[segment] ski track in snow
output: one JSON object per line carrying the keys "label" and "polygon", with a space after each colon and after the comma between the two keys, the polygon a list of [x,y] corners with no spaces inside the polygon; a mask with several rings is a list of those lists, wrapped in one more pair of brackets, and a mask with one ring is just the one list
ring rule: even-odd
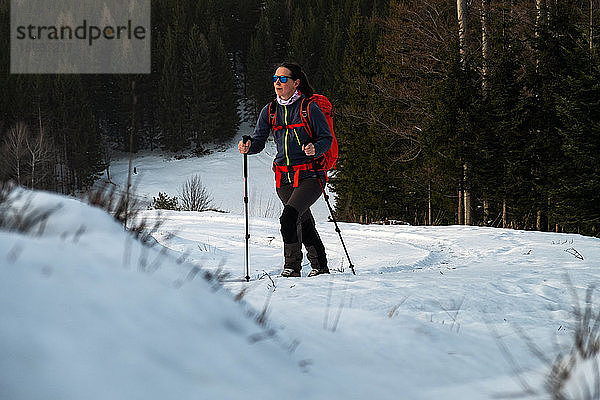
{"label": "ski track in snow", "polygon": [[[419,366],[432,357],[421,353],[422,347],[413,351],[404,340],[394,337],[395,344],[388,343],[390,324],[404,334],[415,340],[428,342],[432,354],[450,356],[445,362],[429,360],[434,364],[426,369],[439,379],[449,365],[467,365],[458,382],[493,379],[490,370],[511,376],[510,369],[499,352],[488,324],[499,324],[499,335],[519,354],[530,354],[520,360],[524,368],[540,368],[540,361],[532,357],[524,339],[514,332],[518,329],[533,330],[547,339],[540,347],[551,353],[570,336],[563,329],[572,322],[572,299],[568,289],[567,272],[580,290],[597,277],[589,271],[589,261],[578,260],[566,251],[565,237],[594,250],[595,257],[599,256],[598,240],[574,235],[546,234],[487,228],[457,227],[368,226],[340,223],[341,231],[358,275],[352,276],[333,223],[321,222],[317,227],[326,246],[332,271],[332,275],[313,278],[304,277],[311,268],[305,258],[301,278],[281,279],[282,250],[276,219],[251,218],[250,259],[251,283],[226,281],[224,286],[235,294],[252,284],[244,299],[260,310],[267,304],[271,319],[291,340],[298,339],[304,354],[310,354],[314,369],[335,367],[344,363],[356,363],[365,381],[377,381],[377,372],[364,369],[363,361],[352,357],[351,344],[366,346],[385,361],[378,362],[378,367],[404,369],[401,359],[420,359]],[[209,213],[190,213],[183,218],[177,213],[165,213],[164,229],[180,227],[173,239],[179,250],[208,269],[222,268],[236,278],[243,276],[244,232],[244,216]],[[429,386],[433,383],[419,374],[408,373],[397,384],[398,391],[410,381]],[[334,347],[335,360],[319,358],[323,346]],[[202,253],[190,247],[200,244],[216,250]],[[490,363],[492,358],[496,366],[480,372],[482,363]],[[440,385],[455,385],[454,381],[441,379],[431,390]],[[490,354],[478,354],[477,346],[484,346]],[[320,330],[327,333],[330,342],[316,333]],[[519,390],[514,381],[507,379],[514,390]],[[471,388],[484,391],[485,383]],[[455,341],[463,343],[455,345],[462,350],[451,350]],[[353,331],[360,332],[365,337],[354,337]],[[365,323],[378,328],[369,330]],[[162,242],[166,246],[174,248],[169,242]],[[414,398],[427,398],[413,393]],[[448,341],[447,335],[457,336]]]}

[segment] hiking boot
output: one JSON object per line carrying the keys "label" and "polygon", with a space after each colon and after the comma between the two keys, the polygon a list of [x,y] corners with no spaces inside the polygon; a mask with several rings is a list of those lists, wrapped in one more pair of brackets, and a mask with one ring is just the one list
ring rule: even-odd
{"label": "hiking boot", "polygon": [[307,257],[311,265],[312,269],[308,275],[309,277],[324,274],[330,273],[327,264],[327,259],[324,246],[320,237],[315,229],[314,220],[312,217],[302,222],[302,241],[307,251]]}
{"label": "hiking boot", "polygon": [[284,269],[281,274],[282,277],[301,277],[301,275],[300,271],[289,268],[284,268]]}
{"label": "hiking boot", "polygon": [[300,276],[299,273],[302,268],[301,264],[302,262],[303,256],[300,243],[296,242],[297,243],[284,244],[284,263],[283,265],[284,271],[287,270],[297,271],[298,275],[295,276]]}
{"label": "hiking boot", "polygon": [[330,272],[328,268],[322,269],[320,269],[312,268],[308,275],[306,276],[311,277],[323,274],[329,274]]}

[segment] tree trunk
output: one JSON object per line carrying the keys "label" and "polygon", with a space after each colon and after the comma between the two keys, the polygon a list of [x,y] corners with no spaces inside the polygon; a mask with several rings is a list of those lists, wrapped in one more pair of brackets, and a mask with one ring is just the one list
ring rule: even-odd
{"label": "tree trunk", "polygon": [[31,146],[27,139],[27,146],[31,156],[31,189],[34,189],[35,184],[36,168],[37,161],[43,158],[44,147],[43,138],[43,129],[41,117],[41,111],[39,107],[38,108],[39,136],[38,143]]}
{"label": "tree trunk", "polygon": [[589,41],[590,57],[593,51],[593,0],[589,0]]}
{"label": "tree trunk", "polygon": [[464,221],[465,225],[472,225],[471,203],[471,198],[469,190],[465,190],[464,193],[464,204],[465,216]]}
{"label": "tree trunk", "polygon": [[464,209],[464,225],[472,225],[471,210],[471,199],[470,192],[468,188],[468,174],[467,176],[468,168],[466,162],[463,166],[463,183],[464,201],[463,205]]}
{"label": "tree trunk", "polygon": [[487,226],[489,225],[490,217],[489,201],[486,196],[483,201],[484,221],[484,225]]}
{"label": "tree trunk", "polygon": [[551,201],[552,201],[550,196],[548,196],[547,203],[547,207],[546,218],[544,222],[544,231],[551,231],[551,215],[552,205]]}
{"label": "tree trunk", "polygon": [[[536,16],[535,33],[535,37],[538,38],[540,34],[541,24],[545,17],[544,8],[544,0],[536,0]],[[537,54],[536,57],[536,73],[539,69],[539,58]]]}
{"label": "tree trunk", "polygon": [[482,4],[481,23],[482,27],[481,31],[482,37],[482,87],[484,96],[487,96],[487,86],[488,64],[489,44],[488,39],[489,35],[488,26],[489,0],[482,0]]}
{"label": "tree trunk", "polygon": [[508,227],[507,212],[507,203],[506,199],[503,200],[502,215],[502,226],[503,228],[507,228]]}
{"label": "tree trunk", "polygon": [[34,189],[35,177],[35,168],[37,160],[36,157],[36,152],[34,151],[30,151],[32,157],[31,160],[31,189]]}
{"label": "tree trunk", "polygon": [[458,225],[464,225],[464,213],[463,194],[463,190],[461,186],[458,191]]}
{"label": "tree trunk", "polygon": [[461,64],[464,65],[466,58],[467,36],[467,0],[457,0],[457,13],[459,28],[459,47]]}
{"label": "tree trunk", "polygon": [[544,4],[544,0],[536,0],[536,22],[535,37],[539,37],[540,26],[545,17],[544,8],[543,9]]}
{"label": "tree trunk", "polygon": [[433,225],[432,220],[432,207],[431,188],[431,180],[428,185],[428,218],[427,222],[429,226]]}
{"label": "tree trunk", "polygon": [[131,120],[129,139],[129,154],[128,175],[126,193],[125,213],[124,220],[124,228],[127,229],[128,218],[129,212],[129,205],[131,185],[132,168],[133,150],[133,141],[135,129],[135,114],[137,101],[137,97],[135,93],[135,78],[131,82],[132,103]]}
{"label": "tree trunk", "polygon": [[[457,15],[459,28],[458,32],[459,40],[459,47],[461,68],[465,68],[467,49],[467,0],[457,0]],[[465,163],[463,166],[463,180],[461,189],[459,192],[459,203],[458,208],[459,218],[458,216],[459,226],[469,222],[470,216],[470,195],[469,195],[466,183],[466,173],[467,167]]]}
{"label": "tree trunk", "polygon": [[466,188],[464,191],[464,214],[465,212],[464,220],[464,224],[467,225],[471,225],[472,223],[471,210],[471,198],[470,193]]}
{"label": "tree trunk", "polygon": [[66,182],[67,176],[69,172],[66,165],[68,157],[67,156],[67,148],[66,133],[64,129],[63,131],[63,159],[61,165],[61,170],[62,190],[62,194],[67,194],[66,190],[67,190]]}

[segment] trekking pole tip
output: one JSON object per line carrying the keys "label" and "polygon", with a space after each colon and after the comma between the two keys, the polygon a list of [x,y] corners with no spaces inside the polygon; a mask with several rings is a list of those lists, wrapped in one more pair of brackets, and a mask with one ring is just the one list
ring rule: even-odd
{"label": "trekking pole tip", "polygon": [[353,264],[350,264],[351,272],[352,270],[353,275],[356,275],[355,271],[354,266]]}

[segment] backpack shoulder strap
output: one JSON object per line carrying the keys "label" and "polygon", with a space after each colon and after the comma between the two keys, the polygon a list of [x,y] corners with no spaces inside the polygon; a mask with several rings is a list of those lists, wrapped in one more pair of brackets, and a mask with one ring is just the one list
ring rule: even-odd
{"label": "backpack shoulder strap", "polygon": [[301,119],[304,124],[306,130],[312,140],[315,140],[309,123],[310,121],[310,109],[309,107],[312,102],[312,99],[302,98],[301,108],[300,109]]}
{"label": "backpack shoulder strap", "polygon": [[271,127],[272,128],[276,126],[277,103],[278,102],[274,98],[271,103],[270,102],[268,110],[269,116],[269,123]]}

